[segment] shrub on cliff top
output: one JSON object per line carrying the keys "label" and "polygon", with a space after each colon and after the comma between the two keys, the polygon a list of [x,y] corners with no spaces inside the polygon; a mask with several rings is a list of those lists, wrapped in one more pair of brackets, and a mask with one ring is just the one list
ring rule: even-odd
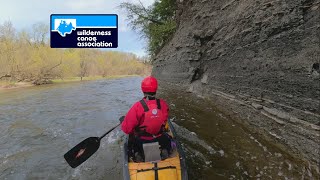
{"label": "shrub on cliff top", "polygon": [[128,19],[133,30],[141,31],[141,37],[148,39],[148,50],[150,55],[152,56],[156,55],[163,46],[175,31],[176,27],[176,24],[174,19],[176,7],[176,0],[156,0],[154,4],[148,7],[144,7],[140,0],[138,4],[126,2],[125,3],[121,3],[120,8],[126,10],[128,15]]}

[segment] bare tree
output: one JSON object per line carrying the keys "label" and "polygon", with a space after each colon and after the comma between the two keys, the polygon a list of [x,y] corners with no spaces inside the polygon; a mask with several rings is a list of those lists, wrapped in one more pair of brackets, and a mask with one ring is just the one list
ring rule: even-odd
{"label": "bare tree", "polygon": [[2,48],[1,48],[3,56],[5,57],[4,59],[7,63],[7,67],[0,71],[4,71],[1,73],[5,73],[5,74],[10,76],[10,78],[14,78],[14,73],[16,69],[16,63],[14,53],[15,55],[15,50],[14,43],[15,39],[16,31],[11,22],[9,21],[7,21],[0,25],[0,43],[2,44]]}
{"label": "bare tree", "polygon": [[1,25],[0,26],[0,40],[13,40],[15,37],[16,31],[11,21],[6,21]]}
{"label": "bare tree", "polygon": [[46,40],[49,32],[49,28],[47,24],[43,23],[35,23],[37,24],[33,24],[32,31],[32,41],[37,44],[39,45],[42,44],[40,45],[45,45]]}
{"label": "bare tree", "polygon": [[89,53],[85,50],[81,50],[83,51],[80,51],[80,71],[79,75],[81,79],[82,82],[83,77],[87,76],[88,74],[88,62],[87,62],[89,57],[88,54]]}

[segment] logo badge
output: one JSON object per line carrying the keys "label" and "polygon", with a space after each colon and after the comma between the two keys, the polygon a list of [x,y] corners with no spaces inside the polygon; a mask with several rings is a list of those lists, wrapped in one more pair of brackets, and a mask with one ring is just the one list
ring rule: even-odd
{"label": "logo badge", "polygon": [[118,48],[118,16],[115,14],[52,14],[50,18],[50,42],[51,48]]}
{"label": "logo badge", "polygon": [[153,109],[152,112],[153,115],[156,115],[157,113],[157,109]]}

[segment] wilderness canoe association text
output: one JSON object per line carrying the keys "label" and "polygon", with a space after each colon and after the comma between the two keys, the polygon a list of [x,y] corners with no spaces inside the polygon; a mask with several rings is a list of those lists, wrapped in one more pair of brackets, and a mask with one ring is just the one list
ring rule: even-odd
{"label": "wilderness canoe association text", "polygon": [[111,31],[102,31],[84,30],[80,30],[82,31],[77,31],[77,36],[78,34],[77,41],[78,41],[77,46],[80,47],[94,47],[101,48],[108,47],[112,47],[112,43],[111,42],[99,41],[97,36],[110,36],[112,35]]}
{"label": "wilderness canoe association text", "polygon": [[77,35],[80,36],[84,35],[85,36],[95,36],[100,35],[104,36],[105,35],[109,36],[111,35],[111,31],[100,31],[84,30],[80,30],[82,31],[77,31]]}

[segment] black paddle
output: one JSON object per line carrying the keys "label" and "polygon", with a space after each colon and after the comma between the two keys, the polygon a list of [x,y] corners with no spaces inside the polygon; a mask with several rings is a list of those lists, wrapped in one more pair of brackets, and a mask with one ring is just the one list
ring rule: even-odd
{"label": "black paddle", "polygon": [[[84,140],[66,153],[64,156],[65,159],[69,165],[73,168],[75,168],[81,164],[94,154],[98,149],[99,148],[101,139],[105,137],[107,135],[117,127],[121,124],[121,123],[111,129],[103,135],[100,137],[90,137]],[[121,122],[121,118],[123,118],[122,116],[120,119]]]}

